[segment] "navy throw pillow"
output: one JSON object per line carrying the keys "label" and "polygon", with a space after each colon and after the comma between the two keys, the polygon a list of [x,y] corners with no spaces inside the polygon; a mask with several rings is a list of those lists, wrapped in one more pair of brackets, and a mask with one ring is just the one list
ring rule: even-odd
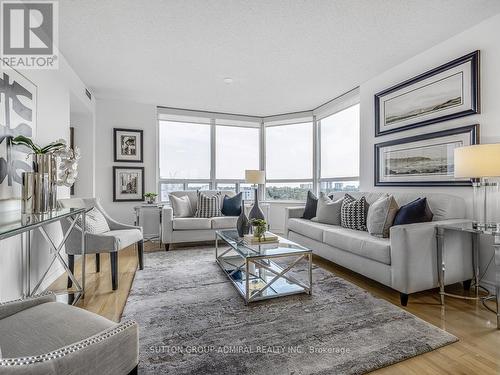
{"label": "navy throw pillow", "polygon": [[308,191],[307,196],[306,204],[304,212],[302,218],[310,220],[311,219],[315,217],[316,217],[318,198],[310,191]]}
{"label": "navy throw pillow", "polygon": [[224,196],[223,203],[221,211],[224,216],[239,216],[241,212],[242,200],[242,192],[241,192],[232,197],[230,197],[226,195]]}
{"label": "navy throw pillow", "polygon": [[418,199],[400,207],[395,217],[393,225],[400,225],[411,224],[415,223],[428,222],[432,221],[433,214],[428,205],[426,198],[418,198]]}

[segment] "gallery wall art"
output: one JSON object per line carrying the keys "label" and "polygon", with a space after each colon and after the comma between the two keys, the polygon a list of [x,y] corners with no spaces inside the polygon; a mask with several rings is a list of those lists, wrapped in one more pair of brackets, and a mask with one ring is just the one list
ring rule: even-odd
{"label": "gallery wall art", "polygon": [[376,94],[375,99],[375,135],[379,136],[400,131],[432,124],[478,113],[480,109],[479,80],[479,62],[480,52],[476,51],[466,55]]}
{"label": "gallery wall art", "polygon": [[31,165],[27,159],[30,151],[24,146],[11,144],[11,139],[19,135],[33,138],[36,134],[37,102],[37,88],[35,84],[15,70],[4,64],[0,69],[0,200],[18,199],[21,197],[22,177],[22,171],[31,171]]}
{"label": "gallery wall art", "polygon": [[470,180],[458,180],[454,178],[454,148],[477,144],[479,139],[479,125],[472,125],[462,127],[404,138],[381,143],[375,145],[375,186],[471,186]]}
{"label": "gallery wall art", "polygon": [[113,129],[114,138],[114,162],[143,162],[143,130],[126,129],[118,128]]}
{"label": "gallery wall art", "polygon": [[113,202],[121,202],[144,201],[144,167],[123,167],[113,166]]}

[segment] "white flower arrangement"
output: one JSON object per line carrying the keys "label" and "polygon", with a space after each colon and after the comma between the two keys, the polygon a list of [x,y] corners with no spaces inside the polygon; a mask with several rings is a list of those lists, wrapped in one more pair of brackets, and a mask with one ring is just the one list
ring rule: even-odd
{"label": "white flower arrangement", "polygon": [[75,182],[78,175],[78,162],[81,156],[80,151],[78,147],[73,148],[69,147],[64,139],[61,139],[56,142],[61,143],[65,146],[61,148],[54,152],[54,156],[58,157],[60,162],[58,168],[57,185],[71,187]]}

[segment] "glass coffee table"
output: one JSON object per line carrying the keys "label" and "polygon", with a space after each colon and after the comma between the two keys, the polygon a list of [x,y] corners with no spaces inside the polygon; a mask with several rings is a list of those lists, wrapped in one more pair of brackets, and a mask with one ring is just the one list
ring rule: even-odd
{"label": "glass coffee table", "polygon": [[[253,245],[245,242],[243,238],[239,237],[236,230],[221,230],[216,232],[216,261],[243,298],[246,304],[256,301],[301,293],[312,294],[312,250],[278,236],[278,242]],[[298,267],[305,263],[306,267]]]}

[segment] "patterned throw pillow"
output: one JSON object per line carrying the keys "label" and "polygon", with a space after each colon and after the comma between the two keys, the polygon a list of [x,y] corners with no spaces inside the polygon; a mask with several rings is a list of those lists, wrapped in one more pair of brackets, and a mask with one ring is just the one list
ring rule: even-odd
{"label": "patterned throw pillow", "polygon": [[196,212],[195,217],[200,218],[206,218],[217,217],[222,216],[221,209],[220,210],[221,193],[219,192],[212,196],[208,196],[198,191],[197,209]]}
{"label": "patterned throw pillow", "polygon": [[[110,231],[108,223],[103,215],[98,209],[94,207],[86,213],[86,218],[85,222],[86,232],[93,234],[99,234]],[[77,225],[82,227],[82,219],[80,215],[77,220]]]}
{"label": "patterned throw pillow", "polygon": [[368,204],[364,196],[357,200],[349,194],[346,194],[342,203],[341,212],[341,226],[350,229],[366,231],[367,229],[366,225],[366,221],[368,209]]}

